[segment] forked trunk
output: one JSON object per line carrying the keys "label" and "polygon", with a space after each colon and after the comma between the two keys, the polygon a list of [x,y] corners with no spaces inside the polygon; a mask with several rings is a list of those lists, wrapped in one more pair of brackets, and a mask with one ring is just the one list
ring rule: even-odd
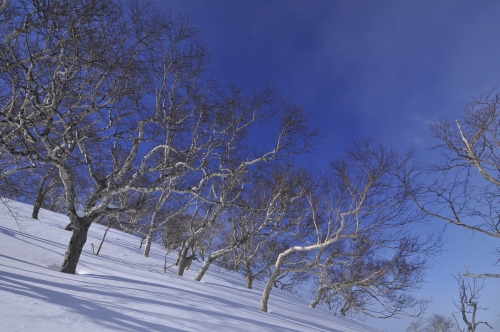
{"label": "forked trunk", "polygon": [[350,308],[350,304],[348,302],[344,302],[344,303],[340,311],[340,314],[344,316],[347,315],[348,312]]}
{"label": "forked trunk", "polygon": [[86,242],[88,230],[92,222],[84,222],[80,220],[76,226],[74,221],[73,223],[74,227],[73,229],[73,233],[65,253],[64,259],[60,269],[60,272],[71,274],[75,273],[76,269],[81,253]]}

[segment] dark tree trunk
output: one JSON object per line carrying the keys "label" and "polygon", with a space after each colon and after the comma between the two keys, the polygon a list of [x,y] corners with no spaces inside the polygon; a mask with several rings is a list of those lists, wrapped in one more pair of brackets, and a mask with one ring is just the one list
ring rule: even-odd
{"label": "dark tree trunk", "polygon": [[254,278],[253,276],[248,276],[246,277],[247,283],[247,287],[248,289],[252,289],[253,282]]}
{"label": "dark tree trunk", "polygon": [[187,254],[188,254],[189,247],[186,245],[185,245],[180,254],[178,258],[179,259],[178,264],[178,272],[177,274],[182,277],[185,270],[188,265],[189,261]]}
{"label": "dark tree trunk", "polygon": [[252,274],[252,272],[250,264],[247,261],[245,268],[245,272],[247,283],[247,287],[248,289],[252,289],[252,288],[254,277]]}
{"label": "dark tree trunk", "polygon": [[41,207],[43,203],[43,201],[47,192],[44,189],[45,184],[49,177],[49,174],[46,174],[42,179],[41,183],[39,185],[33,207],[32,218],[34,219],[38,219],[38,214]]}
{"label": "dark tree trunk", "polygon": [[71,274],[75,273],[76,269],[81,253],[86,242],[88,230],[92,222],[85,222],[84,220],[80,220],[77,222],[72,222],[73,228],[73,233],[65,253],[64,259],[60,269],[60,272]]}
{"label": "dark tree trunk", "polygon": [[344,303],[340,311],[340,314],[344,316],[347,314],[350,308],[350,304],[348,302],[344,302]]}
{"label": "dark tree trunk", "polygon": [[105,240],[108,230],[111,228],[112,222],[112,218],[109,218],[109,222],[108,226],[105,231],[103,237],[101,241],[98,249],[95,255],[99,255],[99,253]]}

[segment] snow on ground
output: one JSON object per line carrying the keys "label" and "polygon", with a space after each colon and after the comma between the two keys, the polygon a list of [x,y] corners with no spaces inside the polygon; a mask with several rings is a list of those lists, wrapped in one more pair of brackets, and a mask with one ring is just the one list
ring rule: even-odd
{"label": "snow on ground", "polygon": [[[301,331],[352,331],[360,332],[377,330],[351,319],[333,316],[332,312],[321,308],[311,309],[305,300],[274,288],[269,303],[270,313],[262,313],[259,308],[262,284],[256,283],[254,289],[248,290],[241,275],[212,266],[201,283],[192,279],[200,266],[197,262],[181,277],[177,276],[173,267],[163,273],[164,255],[161,250],[154,248],[150,258],[145,258],[138,248],[140,241],[137,237],[114,230],[109,231],[99,256],[93,255],[91,244],[98,246],[105,227],[95,224],[91,226],[88,238],[75,275],[70,275],[57,272],[71,234],[63,229],[69,221],[66,216],[44,210],[40,211],[39,220],[30,219],[31,206],[3,199],[8,207],[0,201],[0,331],[198,331]],[[175,257],[169,256],[167,263],[171,266]]]}

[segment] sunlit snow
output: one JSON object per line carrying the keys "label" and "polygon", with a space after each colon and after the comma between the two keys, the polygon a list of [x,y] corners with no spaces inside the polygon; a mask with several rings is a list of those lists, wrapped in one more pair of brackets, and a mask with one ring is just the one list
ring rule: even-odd
{"label": "sunlit snow", "polygon": [[[31,206],[6,200],[9,209],[0,201],[0,331],[216,331],[221,332],[228,331],[353,331],[360,332],[377,330],[351,319],[334,316],[332,312],[321,308],[311,309],[305,300],[274,288],[269,303],[270,313],[258,311],[262,285],[257,282],[252,290],[246,288],[242,275],[213,267],[200,283],[192,279],[200,266],[197,262],[181,277],[177,276],[173,267],[163,273],[164,253],[158,248],[153,248],[150,258],[145,258],[138,248],[140,239],[113,229],[109,231],[99,256],[92,254],[92,244],[99,246],[105,227],[95,224],[91,226],[88,238],[75,276],[57,272],[72,233],[64,230],[68,222],[67,216],[44,210],[40,211],[39,220],[30,219]],[[167,264],[172,266],[174,255],[167,257]]]}

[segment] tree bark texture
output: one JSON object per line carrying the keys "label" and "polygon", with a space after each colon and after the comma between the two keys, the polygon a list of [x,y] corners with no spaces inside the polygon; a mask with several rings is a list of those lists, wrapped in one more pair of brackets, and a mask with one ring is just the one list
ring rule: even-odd
{"label": "tree bark texture", "polygon": [[246,267],[245,272],[246,276],[247,286],[248,289],[252,289],[252,288],[254,277],[252,274],[251,265],[248,263],[246,263]]}
{"label": "tree bark texture", "polygon": [[194,280],[197,281],[201,281],[201,280],[211,264],[219,257],[223,255],[221,254],[217,255],[213,255],[216,253],[212,253],[205,262],[202,267],[199,271],[197,275]]}
{"label": "tree bark texture", "polygon": [[39,211],[43,203],[43,201],[45,197],[46,192],[44,189],[45,184],[48,178],[48,174],[43,177],[43,178],[38,188],[36,198],[34,202],[33,207],[32,218],[34,219],[38,219],[38,217]]}
{"label": "tree bark texture", "polygon": [[150,230],[147,235],[146,239],[145,240],[145,247],[143,255],[145,257],[149,257],[150,249],[151,249],[152,239],[152,233],[155,231],[151,232],[151,230]]}
{"label": "tree bark texture", "polygon": [[101,241],[98,249],[96,253],[96,255],[99,255],[99,253],[105,240],[108,230],[111,228],[112,220],[113,219],[109,219],[108,227],[106,229],[103,235],[103,237]]}
{"label": "tree bark texture", "polygon": [[270,294],[276,279],[279,276],[280,272],[281,262],[283,258],[283,257],[288,254],[283,253],[279,254],[273,271],[268,281],[265,286],[262,296],[260,309],[265,312],[268,312],[268,307],[267,305]]}
{"label": "tree bark texture", "polygon": [[323,294],[324,294],[326,288],[320,287],[317,291],[316,295],[314,299],[311,303],[310,306],[311,308],[315,308],[319,303]]}
{"label": "tree bark texture", "polygon": [[179,254],[178,270],[177,274],[182,277],[185,270],[188,265],[189,261],[187,257],[188,249],[189,251],[189,246],[186,244],[181,251],[180,256]]}
{"label": "tree bark texture", "polygon": [[73,222],[73,233],[65,253],[64,259],[60,269],[60,272],[71,274],[75,274],[77,265],[82,251],[84,246],[86,242],[88,230],[92,222],[85,222],[84,220],[80,220],[77,222]]}

